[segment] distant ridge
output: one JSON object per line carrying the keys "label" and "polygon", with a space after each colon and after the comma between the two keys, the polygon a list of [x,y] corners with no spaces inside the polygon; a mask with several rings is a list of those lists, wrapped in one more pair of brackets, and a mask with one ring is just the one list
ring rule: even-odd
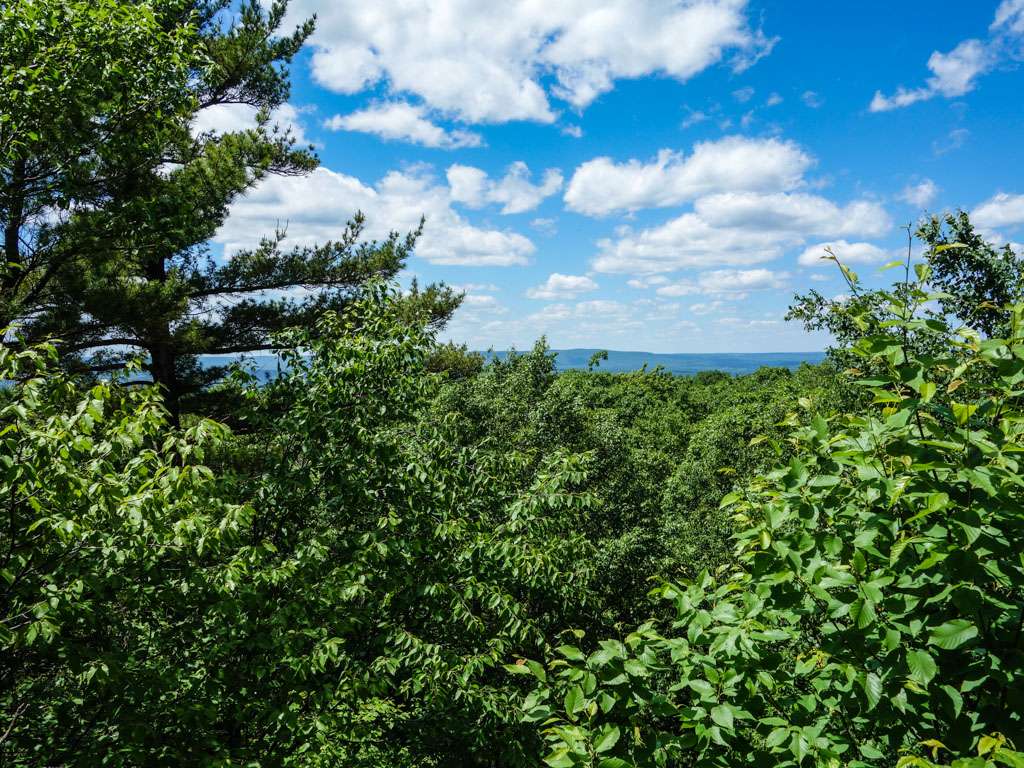
{"label": "distant ridge", "polygon": [[[821,363],[825,358],[825,352],[765,353],[653,353],[638,351],[621,351],[607,350],[608,359],[601,361],[597,370],[614,373],[636,371],[646,365],[649,370],[659,366],[676,375],[694,375],[702,371],[720,371],[735,375],[750,374],[763,367],[777,367],[795,369],[804,363],[813,364]],[[552,350],[556,355],[557,370],[586,369],[591,358],[600,349],[568,349],[564,350]],[[492,353],[482,353],[489,357],[505,358],[509,351],[497,351]]]}
{"label": "distant ridge", "polygon": [[[601,361],[597,371],[616,373],[638,371],[646,365],[649,371],[659,366],[668,372],[676,375],[691,376],[703,371],[719,371],[733,375],[750,374],[763,367],[797,369],[802,363],[817,364],[825,359],[825,352],[763,353],[657,353],[607,350],[609,359]],[[577,349],[551,350],[556,356],[557,370],[586,369],[592,356],[601,349]],[[270,355],[247,356],[247,363],[259,378],[274,378],[278,371],[278,359]],[[224,365],[234,362],[239,358],[232,356],[203,356],[202,363],[206,366]],[[480,352],[487,358],[505,359],[510,353],[506,351]]]}

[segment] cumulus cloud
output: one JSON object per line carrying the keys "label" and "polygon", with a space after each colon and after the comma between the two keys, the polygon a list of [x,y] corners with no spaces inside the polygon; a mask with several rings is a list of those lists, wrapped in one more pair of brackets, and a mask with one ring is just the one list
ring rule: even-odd
{"label": "cumulus cloud", "polygon": [[1024,223],[1024,194],[1016,195],[1004,193],[999,193],[976,207],[971,214],[972,221],[979,227],[986,230],[991,230],[1001,227],[1015,227]]}
{"label": "cumulus cloud", "polygon": [[599,287],[596,282],[587,276],[567,275],[553,272],[544,283],[527,290],[526,294],[530,299],[551,300],[575,299],[580,294],[595,290]]}
{"label": "cumulus cloud", "polygon": [[707,271],[701,275],[699,282],[702,289],[709,293],[717,294],[740,293],[752,290],[761,290],[779,288],[784,286],[785,275],[776,273],[767,269],[737,270],[732,269]]}
{"label": "cumulus cloud", "polygon": [[793,142],[776,139],[756,139],[735,136],[696,144],[691,154],[686,155],[664,148],[651,163],[633,159],[620,164],[607,157],[600,157],[582,164],[575,171],[565,193],[565,202],[571,210],[597,217],[618,211],[635,211],[643,208],[673,206],[713,193],[725,191],[762,191],[792,189],[801,184],[803,175],[814,160]]}
{"label": "cumulus cloud", "polygon": [[868,108],[873,112],[881,112],[905,107],[937,97],[954,98],[965,95],[974,89],[979,78],[990,71],[1002,60],[1013,53],[1024,34],[1024,0],[1003,0],[997,8],[993,21],[989,28],[989,37],[984,40],[975,38],[964,40],[947,53],[934,51],[926,63],[931,73],[924,85],[916,88],[899,87],[890,97],[877,90]]}
{"label": "cumulus cloud", "polygon": [[882,235],[892,227],[886,211],[876,202],[861,200],[841,206],[821,196],[803,193],[781,193],[761,194],[750,192],[730,192],[700,198],[694,205],[696,214],[711,227],[763,231],[769,233],[792,233],[796,235],[822,234],[876,236]]}
{"label": "cumulus cloud", "polygon": [[[777,289],[784,287],[787,274],[759,268],[746,270],[728,269],[713,270],[702,272],[696,280],[682,280],[665,284],[657,289],[657,294],[661,296],[675,297],[702,294],[740,300],[746,297],[750,291]],[[694,306],[705,310],[709,305],[698,304]],[[722,305],[719,301],[712,303],[714,309]]]}
{"label": "cumulus cloud", "polygon": [[421,216],[426,216],[426,227],[416,249],[417,255],[437,264],[487,266],[525,265],[536,248],[529,239],[516,232],[475,226],[453,209],[450,190],[422,169],[389,173],[373,186],[368,185],[356,178],[321,167],[304,177],[269,177],[249,194],[232,205],[228,219],[213,239],[223,245],[226,254],[255,245],[260,237],[272,233],[275,227],[286,227],[289,245],[302,245],[334,239],[357,210],[366,213],[369,237],[382,238],[391,230],[410,231],[417,227]]}
{"label": "cumulus cloud", "polygon": [[923,209],[933,202],[937,195],[939,190],[935,182],[930,179],[925,179],[918,183],[906,186],[902,191],[900,195],[900,199],[916,208]]}
{"label": "cumulus cloud", "polygon": [[495,296],[484,294],[467,294],[463,299],[462,305],[472,310],[486,311],[488,315],[492,316],[496,314],[507,314],[508,308],[501,304]]}
{"label": "cumulus cloud", "polygon": [[[219,135],[232,132],[237,132],[256,128],[258,110],[246,104],[216,104],[200,110],[193,121],[191,127],[192,135],[197,136],[203,133],[211,132]],[[305,134],[300,118],[302,110],[286,102],[271,113],[268,127],[272,130],[289,133],[299,146],[310,144]]]}
{"label": "cumulus cloud", "polygon": [[716,265],[735,266],[751,265],[779,258],[786,249],[801,245],[814,235],[829,237],[857,235],[864,237],[881,236],[891,229],[891,222],[884,208],[875,202],[857,201],[841,206],[820,196],[801,193],[723,193],[699,199],[692,210],[661,225],[636,231],[627,228],[620,231],[617,237],[599,240],[594,267],[598,272],[651,274],[689,268],[704,268]]}
{"label": "cumulus cloud", "polygon": [[487,4],[471,0],[381,0],[373,3],[319,0],[294,0],[289,9],[292,20],[318,15],[312,59],[313,78],[336,92],[353,93],[384,83],[391,93],[414,93],[430,106],[470,122],[501,122],[520,119],[551,122],[557,117],[550,98],[562,99],[578,109],[586,106],[620,79],[659,73],[684,81],[729,57],[736,69],[744,68],[770,49],[772,42],[748,24],[746,0],[598,0],[565,0],[547,4],[524,0]]}
{"label": "cumulus cloud", "polygon": [[502,205],[501,213],[506,214],[522,213],[534,209],[546,198],[558,192],[563,184],[563,177],[559,169],[547,169],[539,185],[530,182],[530,171],[525,162],[518,161],[510,165],[505,176],[499,180],[491,180],[485,171],[474,167],[456,164],[448,168],[447,177],[451,190],[452,199],[473,208],[480,208],[490,203]]}
{"label": "cumulus cloud", "polygon": [[869,264],[881,262],[889,255],[887,251],[870,243],[862,242],[851,243],[841,239],[833,241],[818,243],[807,248],[800,254],[798,261],[800,265],[810,267],[828,266],[832,263],[826,258],[830,250],[843,264]]}
{"label": "cumulus cloud", "polygon": [[688,116],[682,120],[681,127],[685,129],[706,121],[710,118],[708,114],[700,110],[690,110]]}
{"label": "cumulus cloud", "polygon": [[448,131],[430,120],[426,108],[421,105],[413,105],[406,102],[385,102],[372,105],[364,109],[345,115],[335,115],[324,122],[324,127],[331,130],[343,130],[369,133],[386,140],[405,141],[427,147],[451,149],[482,146],[482,139],[479,134],[463,130]]}

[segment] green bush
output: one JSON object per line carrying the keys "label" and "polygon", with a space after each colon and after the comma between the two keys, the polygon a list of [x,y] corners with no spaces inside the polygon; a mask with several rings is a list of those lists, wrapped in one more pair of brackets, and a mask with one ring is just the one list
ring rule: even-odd
{"label": "green bush", "polygon": [[[204,453],[225,440],[224,429],[205,420],[182,432],[169,430],[167,414],[156,390],[103,383],[84,388],[58,371],[52,346],[16,352],[0,345],[0,379],[9,385],[0,391],[0,496],[4,500],[0,537],[0,764],[7,766],[96,765],[101,754],[105,765],[177,764],[179,743],[206,714],[191,694],[206,639],[201,632],[203,606],[231,594],[233,575],[226,553],[234,549],[238,533],[248,527],[251,509],[221,502],[211,472],[202,465]],[[153,739],[156,730],[167,739]]]}

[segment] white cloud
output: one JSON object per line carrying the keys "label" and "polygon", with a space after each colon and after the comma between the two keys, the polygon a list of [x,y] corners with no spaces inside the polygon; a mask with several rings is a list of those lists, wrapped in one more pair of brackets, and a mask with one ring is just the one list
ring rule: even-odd
{"label": "white cloud", "polygon": [[778,274],[767,269],[737,270],[732,269],[709,271],[702,274],[699,280],[699,284],[704,291],[715,294],[745,292],[751,290],[763,290],[783,287],[786,276]]}
{"label": "white cloud", "polygon": [[1003,0],[997,9],[994,20],[989,28],[994,31],[1003,31],[1014,34],[1024,35],[1024,0]]}
{"label": "white cloud", "polygon": [[709,302],[692,304],[689,308],[692,313],[698,315],[703,315],[712,314],[720,310],[725,306],[725,302],[718,300]]}
{"label": "white cloud", "polygon": [[886,96],[878,90],[868,107],[874,112],[886,111],[904,107],[940,96],[948,98],[960,97],[972,91],[980,77],[995,68],[1002,59],[1018,56],[1018,47],[1024,34],[1024,0],[1003,0],[997,8],[993,21],[989,28],[989,38],[982,40],[975,38],[964,40],[946,54],[935,50],[928,59],[927,66],[932,73],[923,86],[911,89],[901,87],[891,96]]}
{"label": "white cloud", "polygon": [[[192,123],[191,130],[194,136],[208,132],[219,134],[249,130],[257,127],[257,109],[245,104],[215,104],[199,111]],[[299,117],[303,110],[285,102],[271,113],[268,128],[272,130],[276,129],[280,132],[289,132],[299,146],[309,144]]]}
{"label": "white cloud", "polygon": [[886,250],[872,244],[864,242],[858,242],[850,243],[842,239],[833,241],[820,243],[807,247],[798,258],[799,265],[810,267],[831,266],[832,262],[826,258],[826,249],[830,249],[843,264],[868,264],[882,262],[889,254]]}
{"label": "white cloud", "polygon": [[1003,193],[999,193],[976,207],[971,214],[972,221],[979,227],[986,230],[990,230],[1001,227],[1013,227],[1024,224],[1024,194],[1014,195]]}
{"label": "white cloud", "polygon": [[781,254],[778,235],[774,233],[762,233],[733,229],[714,228],[694,213],[686,213],[662,225],[635,232],[628,230],[620,233],[617,239],[606,238],[598,241],[599,253],[593,265],[598,272],[643,274],[675,271],[679,269],[724,264],[744,265],[772,260]]}
{"label": "white cloud", "polygon": [[567,124],[561,130],[562,134],[578,139],[583,137],[583,131],[580,126],[573,124]]}
{"label": "white cloud", "polygon": [[[698,294],[727,297],[736,300],[744,300],[750,291],[777,289],[784,287],[787,274],[774,272],[767,269],[760,268],[747,270],[727,269],[707,271],[700,274],[697,280],[683,280],[666,284],[656,290],[659,296],[679,297]],[[698,304],[693,306],[703,309],[709,305]],[[718,307],[722,302],[714,302]]]}
{"label": "white cloud", "polygon": [[684,81],[731,55],[735,69],[746,67],[770,48],[772,41],[750,28],[746,14],[747,0],[599,0],[561,0],[557,3],[539,3],[534,0],[487,3],[474,0],[379,0],[371,4],[344,0],[294,0],[290,7],[290,21],[317,14],[317,30],[313,39],[312,75],[321,84],[338,92],[355,93],[384,82],[391,93],[414,93],[430,106],[470,122],[499,122],[522,119],[550,122],[556,118],[549,98],[556,97],[580,109],[613,87],[615,80],[659,73]]}
{"label": "white cloud", "polygon": [[927,178],[916,184],[909,185],[904,188],[900,195],[900,199],[912,206],[922,209],[928,206],[936,197],[939,190],[934,181]]}
{"label": "white cloud", "polygon": [[841,207],[821,196],[802,193],[783,193],[761,194],[750,192],[731,192],[700,198],[695,205],[695,213],[712,227],[741,229],[776,233],[849,235],[876,236],[882,235],[890,229],[891,223],[886,211],[878,203],[862,200]]}
{"label": "white cloud", "polygon": [[254,246],[261,236],[271,234],[276,226],[287,227],[288,245],[305,245],[337,238],[345,223],[359,209],[367,215],[367,237],[384,238],[391,231],[412,231],[418,226],[421,215],[427,216],[426,228],[416,248],[417,255],[437,264],[503,266],[527,264],[535,248],[530,240],[513,231],[475,227],[452,208],[450,191],[421,169],[404,172],[390,172],[372,187],[356,178],[321,167],[303,177],[268,177],[252,192],[232,205],[229,218],[213,239],[223,245],[228,255],[240,249]]}
{"label": "white cloud", "polygon": [[876,92],[869,106],[871,112],[882,112],[904,107],[939,96],[949,98],[961,96],[974,89],[977,77],[989,70],[994,62],[993,52],[981,41],[973,38],[962,42],[948,53],[932,52],[926,66],[934,74],[926,80],[926,85],[915,89],[900,88],[891,96],[884,96],[880,90]]}
{"label": "white cloud", "polygon": [[817,109],[824,105],[824,101],[820,95],[816,92],[811,90],[807,90],[802,94],[801,98],[805,105],[813,109]]}
{"label": "white cloud", "polygon": [[557,232],[557,220],[553,218],[544,218],[543,217],[534,219],[530,222],[530,226],[542,234],[549,237],[554,236]]}
{"label": "white cloud", "polygon": [[430,120],[425,107],[398,101],[379,103],[347,115],[335,115],[324,122],[324,127],[331,130],[344,130],[369,133],[386,140],[400,140],[428,147],[450,149],[481,146],[483,140],[479,134],[463,130],[448,131]]}
{"label": "white cloud", "polygon": [[626,228],[620,231],[617,238],[598,240],[599,252],[593,267],[599,272],[654,273],[721,265],[744,266],[769,261],[780,257],[786,249],[801,245],[811,236],[881,236],[892,227],[886,211],[877,203],[862,200],[840,206],[820,196],[798,193],[725,193],[698,199],[692,212],[685,213],[661,225],[636,232]]}
{"label": "white cloud", "polygon": [[527,297],[532,299],[551,300],[571,299],[575,298],[580,294],[598,289],[598,284],[588,276],[567,275],[553,272],[543,284],[529,289],[526,293]]}
{"label": "white cloud", "polygon": [[783,98],[777,93],[772,92],[764,104],[769,107],[777,106],[783,102]]}
{"label": "white cloud", "polygon": [[638,278],[633,278],[627,281],[627,285],[636,289],[645,289],[656,286],[667,284],[670,279],[662,275],[651,275]]}
{"label": "white cloud", "polygon": [[468,293],[478,293],[482,292],[487,293],[496,292],[500,291],[500,287],[492,283],[470,283],[450,284],[451,288],[456,291]]}
{"label": "white cloud", "polygon": [[495,315],[503,315],[508,313],[508,308],[500,303],[497,298],[491,295],[481,294],[468,294],[463,297],[463,301],[461,306],[474,313],[481,312],[485,312],[487,317],[492,317]]}
{"label": "white cloud", "polygon": [[643,163],[634,159],[620,164],[607,157],[600,157],[582,164],[576,169],[565,193],[565,202],[571,210],[598,217],[617,211],[634,211],[642,208],[671,206],[695,199],[700,196],[727,190],[764,191],[791,189],[801,184],[803,174],[813,163],[813,159],[794,143],[777,139],[756,139],[735,136],[696,144],[689,156],[666,149],[661,151],[653,162]]}
{"label": "white cloud", "polygon": [[733,97],[740,103],[746,103],[755,95],[755,88],[748,86],[736,90],[732,92]]}
{"label": "white cloud", "polygon": [[502,204],[501,214],[522,213],[536,208],[543,200],[559,191],[563,184],[562,173],[556,169],[547,169],[540,184],[535,185],[530,182],[530,170],[524,162],[518,161],[510,165],[505,176],[499,180],[491,180],[483,170],[474,167],[456,164],[448,168],[447,177],[451,190],[452,199],[473,208],[480,208],[489,203]]}
{"label": "white cloud", "polygon": [[687,117],[682,120],[681,127],[685,129],[708,120],[709,116],[703,111],[697,110],[695,111],[691,110]]}
{"label": "white cloud", "polygon": [[941,156],[958,149],[966,143],[970,136],[970,131],[965,128],[957,128],[950,131],[945,140],[937,140],[933,142],[932,147],[936,156]]}
{"label": "white cloud", "polygon": [[734,331],[745,330],[750,330],[781,325],[781,321],[774,319],[749,319],[732,316],[716,319],[716,323],[727,327]]}

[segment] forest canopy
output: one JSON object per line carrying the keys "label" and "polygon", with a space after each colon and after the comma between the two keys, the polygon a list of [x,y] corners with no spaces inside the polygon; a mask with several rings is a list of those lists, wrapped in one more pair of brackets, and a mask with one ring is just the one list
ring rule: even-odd
{"label": "forest canopy", "polygon": [[[312,31],[312,22],[280,32],[287,4],[212,0],[13,0],[0,13],[0,182],[0,310],[0,766],[274,766],[639,768],[736,765],[906,768],[1024,766],[1024,304],[1021,254],[988,242],[963,213],[925,219],[916,230],[923,256],[902,261],[892,288],[871,291],[838,259],[848,296],[797,295],[790,317],[835,339],[825,364],[747,374],[602,373],[597,355],[588,370],[558,372],[547,344],[491,361],[437,337],[462,297],[444,285],[402,288],[397,279],[420,232],[367,240],[359,214],[329,243],[291,249],[272,231],[258,248],[217,260],[207,246],[232,201],[271,174],[306,174],[317,158],[275,128],[269,114],[288,97],[288,65]],[[200,366],[201,356],[267,349],[282,356],[281,375],[262,383],[239,370]],[[216,135],[190,129],[199,111],[229,101],[257,109],[256,128]]]}

